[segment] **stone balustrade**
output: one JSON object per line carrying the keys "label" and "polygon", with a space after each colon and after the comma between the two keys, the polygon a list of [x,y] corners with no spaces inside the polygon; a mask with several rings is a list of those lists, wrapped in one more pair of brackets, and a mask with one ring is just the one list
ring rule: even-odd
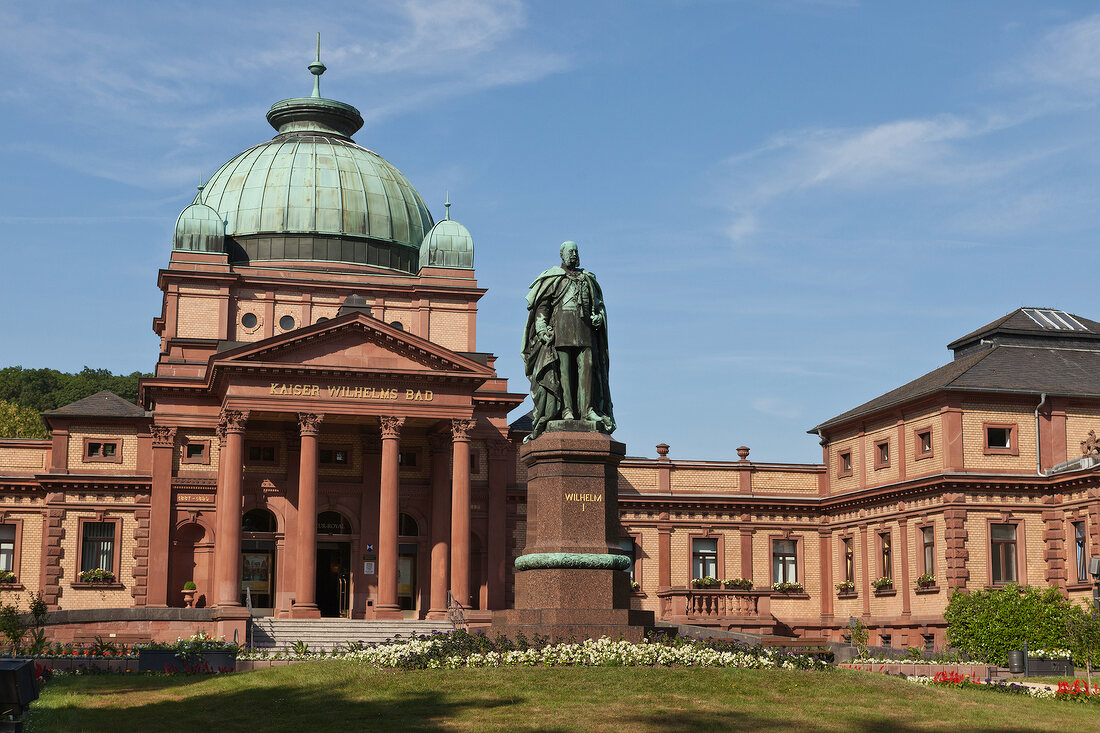
{"label": "stone balustrade", "polygon": [[660,607],[659,618],[665,621],[715,627],[733,631],[764,632],[770,631],[775,626],[775,620],[771,613],[771,590],[672,588],[658,592]]}

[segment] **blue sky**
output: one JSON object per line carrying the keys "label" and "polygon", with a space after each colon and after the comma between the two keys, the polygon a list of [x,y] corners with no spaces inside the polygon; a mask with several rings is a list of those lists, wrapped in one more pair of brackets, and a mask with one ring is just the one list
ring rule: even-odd
{"label": "blue sky", "polygon": [[439,219],[445,190],[451,191],[452,214],[474,233],[479,283],[490,290],[480,304],[479,349],[494,352],[514,391],[527,391],[518,354],[526,286],[555,259],[562,239],[579,241],[583,265],[598,275],[608,301],[615,411],[630,455],[653,455],[656,442],[669,442],[672,457],[732,459],[742,443],[761,461],[819,461],[821,451],[806,429],[948,361],[947,342],[1022,305],[1049,306],[1100,320],[1093,269],[1100,221],[1100,16],[1094,3],[974,2],[482,2],[174,3],[48,2],[0,4],[0,310],[0,365],[151,370],[158,351],[150,320],[161,310],[155,271],[167,264],[172,226],[199,181],[236,153],[273,135],[263,116],[276,100],[310,94],[314,31],[322,32],[323,95],[356,105],[368,123],[355,138],[403,170]]}

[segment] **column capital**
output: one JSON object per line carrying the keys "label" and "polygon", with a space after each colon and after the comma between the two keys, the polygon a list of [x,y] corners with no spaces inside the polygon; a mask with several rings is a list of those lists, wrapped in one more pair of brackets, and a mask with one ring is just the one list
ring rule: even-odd
{"label": "column capital", "polygon": [[298,423],[301,436],[315,436],[319,434],[320,425],[324,418],[324,414],[314,413],[298,413]]}
{"label": "column capital", "polygon": [[449,456],[451,445],[451,441],[446,434],[440,433],[428,433],[427,438],[430,452],[433,454],[447,453]]}
{"label": "column capital", "polygon": [[505,459],[510,457],[513,449],[512,443],[507,439],[500,437],[495,437],[486,442],[490,459]]}
{"label": "column capital", "polygon": [[471,419],[451,419],[452,429],[452,437],[454,442],[468,442],[470,438],[469,434],[476,425],[476,421]]}
{"label": "column capital", "polygon": [[232,433],[243,433],[250,413],[246,410],[241,410],[223,409],[220,414],[220,418],[217,432],[220,440],[224,440],[225,435]]}
{"label": "column capital", "polygon": [[399,438],[401,430],[405,422],[405,417],[389,416],[380,416],[381,434],[383,439],[395,439]]}
{"label": "column capital", "polygon": [[172,426],[156,425],[152,425],[151,431],[154,447],[173,447],[177,430],[177,428]]}

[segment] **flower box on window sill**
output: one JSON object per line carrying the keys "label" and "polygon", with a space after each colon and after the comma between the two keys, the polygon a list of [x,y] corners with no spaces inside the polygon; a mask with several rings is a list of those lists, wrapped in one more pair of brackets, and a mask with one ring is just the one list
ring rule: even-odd
{"label": "flower box on window sill", "polygon": [[883,587],[874,589],[874,595],[881,597],[886,597],[895,596],[897,593],[896,589],[892,586],[883,586]]}
{"label": "flower box on window sill", "polygon": [[73,581],[70,586],[75,590],[121,590],[126,587],[120,582],[89,582]]}
{"label": "flower box on window sill", "polygon": [[851,591],[838,591],[837,596],[838,599],[854,599],[858,597],[857,591],[853,590]]}
{"label": "flower box on window sill", "polygon": [[809,599],[810,595],[805,592],[777,592],[773,591],[771,595],[772,600],[775,601],[791,599]]}
{"label": "flower box on window sill", "polygon": [[929,586],[923,586],[925,587],[918,586],[915,590],[915,594],[935,594],[940,592],[940,587],[937,585],[933,585]]}

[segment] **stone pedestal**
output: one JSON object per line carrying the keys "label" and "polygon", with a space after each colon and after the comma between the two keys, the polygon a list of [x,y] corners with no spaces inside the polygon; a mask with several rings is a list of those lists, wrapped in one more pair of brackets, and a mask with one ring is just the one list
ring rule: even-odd
{"label": "stone pedestal", "polygon": [[520,457],[528,471],[527,543],[522,554],[516,561],[514,609],[494,613],[493,632],[506,635],[547,636],[555,639],[612,637],[638,641],[653,622],[653,613],[629,610],[628,558],[618,553],[619,519],[617,501],[617,466],[625,454],[625,445],[595,431],[593,424],[581,421],[552,422],[547,432],[521,449]]}

